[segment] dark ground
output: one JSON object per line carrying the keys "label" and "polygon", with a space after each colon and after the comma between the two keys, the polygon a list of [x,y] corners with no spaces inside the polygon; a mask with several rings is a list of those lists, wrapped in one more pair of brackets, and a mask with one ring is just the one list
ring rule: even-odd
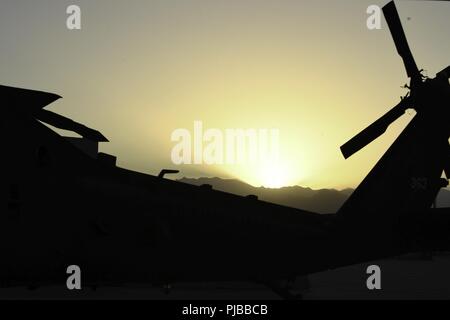
{"label": "dark ground", "polygon": [[[306,278],[298,279],[295,285],[295,292],[303,292],[304,300],[354,299],[450,299],[450,253],[436,255],[430,260],[421,259],[416,255],[386,260],[375,261],[371,263],[352,266],[310,275]],[[44,287],[32,291],[22,287],[16,288],[0,289],[0,299],[155,299],[159,300],[198,299],[216,300],[227,299],[259,299],[264,300],[281,298],[265,287],[246,283],[211,283],[207,284],[175,284],[169,294],[160,288],[146,287],[137,287],[99,288],[95,291],[90,288],[84,288],[79,292],[70,291],[63,287]],[[372,264],[378,264],[381,269],[381,290],[369,291],[366,286],[366,267]],[[305,289],[305,284],[309,285],[310,289]]]}

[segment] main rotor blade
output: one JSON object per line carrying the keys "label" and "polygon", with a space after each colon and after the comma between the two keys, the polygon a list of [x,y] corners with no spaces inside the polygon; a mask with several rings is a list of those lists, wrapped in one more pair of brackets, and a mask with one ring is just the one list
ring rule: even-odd
{"label": "main rotor blade", "polygon": [[396,106],[353,138],[343,145],[341,147],[341,151],[343,155],[346,159],[376,139],[384,133],[387,129],[391,123],[392,123],[405,113],[404,112],[410,107],[410,97],[406,97]]}
{"label": "main rotor blade", "polygon": [[37,119],[60,129],[69,130],[75,132],[79,134],[83,137],[93,141],[102,142],[106,142],[109,140],[105,137],[98,131],[87,127],[70,119],[50,111],[42,109],[34,114]]}
{"label": "main rotor blade", "polygon": [[51,93],[39,91],[20,88],[5,86],[0,86],[0,98],[2,102],[7,104],[16,108],[21,108],[30,112],[35,112],[43,108],[49,104],[61,98],[61,96]]}
{"label": "main rotor blade", "polygon": [[416,79],[420,79],[420,73],[417,66],[407,41],[398,13],[395,3],[392,1],[383,7],[383,12],[388,25],[396,47],[399,54],[402,58],[407,72],[408,77]]}

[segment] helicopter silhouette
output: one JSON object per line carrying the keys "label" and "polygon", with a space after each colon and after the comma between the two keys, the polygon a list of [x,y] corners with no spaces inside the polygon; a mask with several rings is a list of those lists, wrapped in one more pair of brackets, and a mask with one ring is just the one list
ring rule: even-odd
{"label": "helicopter silhouette", "polygon": [[[31,90],[0,86],[0,95],[4,106],[0,127],[5,138],[0,163],[2,169],[1,198],[3,205],[0,217],[0,287],[23,286],[35,287],[65,283],[67,265],[78,265],[82,269],[84,286],[107,286],[140,284],[165,285],[179,282],[214,281],[247,281],[263,283],[285,298],[297,298],[284,282],[299,276],[414,251],[450,248],[450,209],[431,209],[439,190],[446,186],[450,171],[449,121],[450,88],[450,67],[445,68],[432,79],[423,77],[412,57],[394,1],[382,8],[397,50],[403,60],[410,82],[410,92],[398,105],[341,147],[344,157],[348,158],[384,133],[390,124],[412,107],[417,112],[412,120],[336,214],[320,214],[260,201],[254,195],[244,197],[214,190],[210,185],[196,186],[164,178],[177,170],[163,169],[157,177],[118,167],[114,156],[98,152],[98,143],[108,141],[102,133],[43,108],[62,97],[55,94]],[[78,133],[82,138],[64,138],[44,124]],[[447,179],[441,178],[444,171]]]}

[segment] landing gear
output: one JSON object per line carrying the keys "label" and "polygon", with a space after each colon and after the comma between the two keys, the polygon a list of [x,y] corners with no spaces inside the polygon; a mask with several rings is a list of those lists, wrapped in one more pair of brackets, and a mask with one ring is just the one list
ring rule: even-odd
{"label": "landing gear", "polygon": [[286,300],[303,300],[303,295],[300,293],[295,293],[294,291],[294,287],[296,280],[295,276],[294,278],[287,279],[286,281],[273,281],[265,282],[264,285],[283,299]]}

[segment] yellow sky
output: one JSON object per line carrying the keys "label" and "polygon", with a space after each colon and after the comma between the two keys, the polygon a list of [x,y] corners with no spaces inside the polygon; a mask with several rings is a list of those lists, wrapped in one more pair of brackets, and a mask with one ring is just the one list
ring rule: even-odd
{"label": "yellow sky", "polygon": [[[6,1],[0,5],[0,34],[3,43],[0,61],[0,83],[55,92],[63,96],[51,109],[102,131],[112,141],[101,146],[102,151],[118,155],[118,165],[156,175],[161,168],[178,168],[171,163],[171,133],[178,128],[192,129],[194,120],[201,120],[206,128],[276,128],[280,130],[280,162],[272,167],[228,165],[182,165],[180,176],[216,176],[238,178],[252,184],[301,185],[316,188],[345,188],[357,185],[412,117],[410,113],[394,124],[385,135],[348,160],[343,159],[338,147],[396,104],[405,91],[399,87],[407,81],[401,60],[397,54],[384,20],[381,30],[370,31],[366,27],[366,8],[371,4],[384,5],[388,1],[333,1],[256,0],[228,1],[223,0],[105,1],[78,1],[82,10],[83,26],[81,31],[68,31],[65,27],[65,8],[71,1]],[[410,44],[419,66],[424,67],[430,76],[450,64],[448,39],[450,3],[400,2],[398,6]]]}

